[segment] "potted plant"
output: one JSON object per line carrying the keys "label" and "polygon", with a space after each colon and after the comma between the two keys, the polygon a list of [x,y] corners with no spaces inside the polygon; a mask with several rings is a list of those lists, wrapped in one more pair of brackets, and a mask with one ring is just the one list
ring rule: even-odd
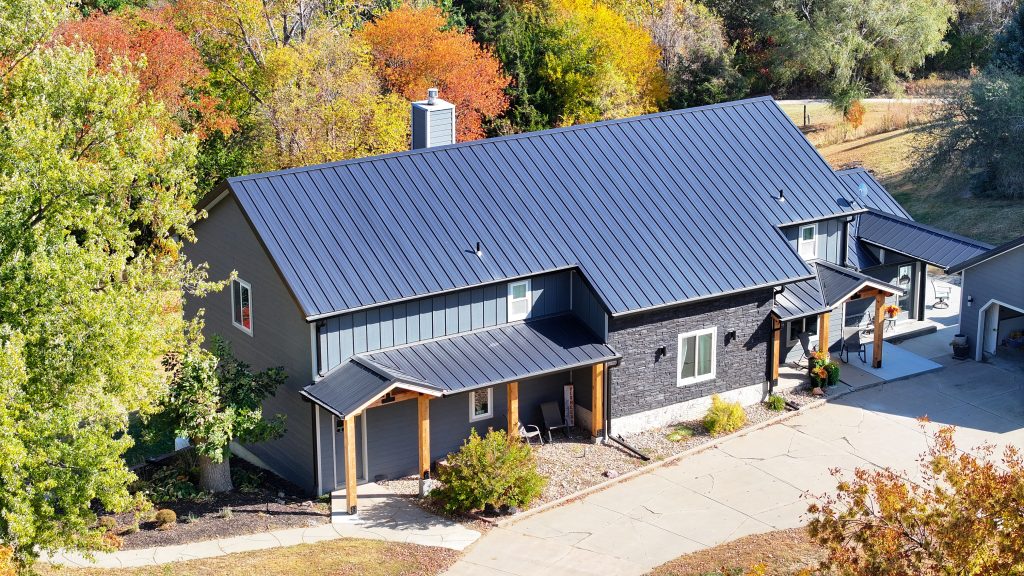
{"label": "potted plant", "polygon": [[897,317],[900,313],[901,309],[898,305],[892,304],[888,304],[883,307],[882,310],[886,318],[892,319]]}
{"label": "potted plant", "polygon": [[826,385],[836,385],[839,381],[840,368],[838,364],[830,358],[827,352],[823,351],[815,351],[810,358],[809,375],[815,387],[820,388]]}

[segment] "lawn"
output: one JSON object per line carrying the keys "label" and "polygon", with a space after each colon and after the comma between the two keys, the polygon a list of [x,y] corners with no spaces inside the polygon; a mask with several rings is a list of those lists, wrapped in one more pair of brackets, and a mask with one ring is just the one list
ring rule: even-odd
{"label": "lawn", "polygon": [[650,572],[650,576],[743,576],[747,574],[763,574],[775,576],[802,576],[806,574],[815,574],[814,570],[825,555],[823,550],[811,541],[804,527],[749,536],[711,548],[679,557],[656,568]]}
{"label": "lawn", "polygon": [[415,545],[354,539],[342,539],[327,542],[233,554],[220,557],[136,568],[112,569],[84,569],[56,568],[45,565],[38,566],[41,576],[283,576],[297,575],[310,576],[414,576],[439,574],[452,565],[459,554],[453,550]]}
{"label": "lawn", "polygon": [[805,105],[802,101],[784,101],[779,102],[782,109],[805,133],[807,137],[815,146],[822,147],[901,129],[920,124],[928,119],[931,106],[925,103],[908,101],[866,101],[864,121],[861,127],[854,129],[842,121],[841,115],[824,102],[816,101],[805,104],[809,123],[804,124],[804,116]]}
{"label": "lawn", "polygon": [[834,168],[843,168],[853,165],[863,166],[871,171],[916,220],[947,230],[994,244],[998,244],[1024,235],[1024,201],[995,199],[971,196],[971,174],[951,170],[946,173],[922,172],[914,169],[914,150],[920,136],[917,131],[911,129],[890,132],[821,148],[821,152]]}

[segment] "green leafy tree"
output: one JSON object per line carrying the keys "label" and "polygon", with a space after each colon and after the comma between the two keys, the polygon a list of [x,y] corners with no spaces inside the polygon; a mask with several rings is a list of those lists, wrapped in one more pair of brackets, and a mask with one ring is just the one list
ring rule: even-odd
{"label": "green leafy tree", "polygon": [[1012,445],[1006,448],[1001,458],[995,459],[991,445],[965,452],[958,450],[953,439],[954,429],[946,426],[934,434],[928,450],[920,460],[921,480],[913,483],[903,474],[889,469],[877,470],[855,469],[852,478],[844,477],[837,468],[833,473],[839,480],[835,493],[822,496],[808,508],[812,518],[809,526],[810,534],[828,553],[822,567],[832,573],[853,576],[872,576],[888,574],[911,574],[925,576],[1015,575],[1024,573],[1024,480],[1024,465],[1019,450]]}
{"label": "green leafy tree", "polygon": [[909,0],[898,2],[887,0],[776,0],[773,13],[766,22],[766,32],[774,38],[773,65],[779,77],[785,82],[803,78],[820,80],[835,108],[846,113],[852,105],[874,89],[897,94],[901,89],[900,80],[907,76],[929,56],[946,48],[943,40],[956,7],[948,0]]}
{"label": "green leafy tree", "polygon": [[945,39],[949,47],[946,51],[936,54],[930,58],[926,68],[930,70],[967,71],[974,67],[981,68],[987,65],[992,55],[997,35],[1019,6],[1019,0],[954,0],[956,5],[956,17],[952,20],[950,29]]}
{"label": "green leafy tree", "polygon": [[66,549],[92,550],[103,546],[93,507],[97,501],[105,510],[120,511],[134,502],[126,486],[134,479],[121,456],[133,441],[125,433],[130,413],[152,413],[171,379],[160,363],[165,353],[180,348],[185,325],[181,309],[183,289],[204,287],[203,276],[178,253],[193,224],[195,138],[174,128],[175,121],[162,105],[141,94],[130,64],[123,62],[101,69],[90,51],[46,42],[55,26],[68,14],[64,1],[0,0],[0,287],[0,474],[0,545],[12,548],[19,564],[29,563],[39,552]]}
{"label": "green leafy tree", "polygon": [[1024,3],[1022,3],[1014,14],[1006,22],[995,39],[991,63],[992,67],[1006,70],[1018,75],[1024,75]]}
{"label": "green leafy tree", "polygon": [[254,443],[280,437],[284,432],[284,415],[277,415],[268,421],[263,418],[262,401],[273,395],[286,379],[279,367],[253,373],[250,366],[234,357],[229,344],[219,337],[213,337],[209,351],[195,346],[180,357],[167,360],[174,373],[174,379],[164,403],[164,410],[161,416],[173,426],[177,435],[189,439],[198,454],[200,479],[200,488],[217,493],[233,489],[229,462],[231,441]]}

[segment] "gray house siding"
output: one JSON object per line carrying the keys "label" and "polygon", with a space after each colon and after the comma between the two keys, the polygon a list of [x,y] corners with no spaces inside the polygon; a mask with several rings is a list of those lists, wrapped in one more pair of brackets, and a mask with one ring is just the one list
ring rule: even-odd
{"label": "gray house siding", "polygon": [[252,292],[252,337],[235,327],[231,320],[231,296],[229,288],[210,294],[202,299],[189,298],[185,307],[186,314],[192,317],[201,307],[206,309],[204,334],[208,339],[217,333],[231,343],[235,356],[257,369],[282,365],[287,375],[287,382],[276,394],[264,402],[265,415],[280,413],[286,416],[286,433],[281,439],[245,446],[249,451],[277,473],[306,490],[314,490],[314,442],[311,406],[298,393],[312,379],[310,329],[295,301],[262,248],[233,197],[229,195],[211,209],[209,218],[195,225],[197,243],[186,246],[186,252],[193,262],[208,262],[210,279],[221,280],[237,270],[238,277],[250,283]]}
{"label": "gray house siding", "polygon": [[581,275],[574,269],[571,273],[571,295],[572,311],[594,334],[604,337],[607,325],[607,313],[593,291],[589,288]]}
{"label": "gray house siding", "polygon": [[[984,306],[990,301],[995,300],[1020,309],[1024,309],[1024,247],[1019,247],[982,262],[963,271],[960,316],[960,333],[967,336],[971,356],[975,357],[979,344],[979,327],[983,321],[979,316]],[[973,297],[973,303],[968,305],[968,297]]]}
{"label": "gray house siding", "polygon": [[[844,237],[846,224],[843,218],[817,221],[817,258],[837,264],[844,265],[845,245]],[[783,232],[795,252],[798,250],[799,225],[784,227]]]}
{"label": "gray house siding", "polygon": [[[621,366],[609,371],[611,382],[611,417],[617,418],[764,382],[767,377],[768,345],[771,327],[769,316],[772,306],[773,296],[771,289],[752,291],[717,299],[610,319],[608,344],[622,356]],[[676,376],[679,334],[717,326],[716,359],[716,379],[679,387]],[[661,346],[666,347],[667,355],[656,360],[655,352]],[[726,333],[736,330],[736,339],[725,343]]]}
{"label": "gray house siding", "polygon": [[[323,373],[339,365],[352,355],[499,325],[507,322],[507,305],[508,283],[499,283],[422,299],[408,301],[329,318],[320,322],[318,329],[319,373]],[[529,318],[537,318],[570,310],[570,301],[576,294],[570,295],[571,272],[566,270],[531,278],[532,306]],[[583,321],[589,324],[598,322],[594,308],[600,308],[591,292],[584,285],[579,295]]]}

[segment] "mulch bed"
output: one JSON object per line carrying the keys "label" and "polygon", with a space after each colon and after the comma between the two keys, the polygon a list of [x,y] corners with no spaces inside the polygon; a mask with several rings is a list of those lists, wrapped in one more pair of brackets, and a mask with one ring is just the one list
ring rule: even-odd
{"label": "mulch bed", "polygon": [[[221,494],[204,494],[200,498],[166,501],[155,504],[155,508],[174,510],[178,520],[172,529],[158,529],[155,522],[140,522],[138,532],[125,531],[136,521],[132,512],[116,515],[118,533],[123,541],[122,549],[134,549],[173,545],[263,532],[280,529],[314,526],[328,522],[330,518],[329,504],[311,500],[300,488],[266,470],[260,469],[238,458],[232,458],[231,465],[261,476],[261,485],[252,492],[235,491]],[[136,472],[142,477],[152,472],[144,467]],[[150,464],[146,467],[159,466]]]}

